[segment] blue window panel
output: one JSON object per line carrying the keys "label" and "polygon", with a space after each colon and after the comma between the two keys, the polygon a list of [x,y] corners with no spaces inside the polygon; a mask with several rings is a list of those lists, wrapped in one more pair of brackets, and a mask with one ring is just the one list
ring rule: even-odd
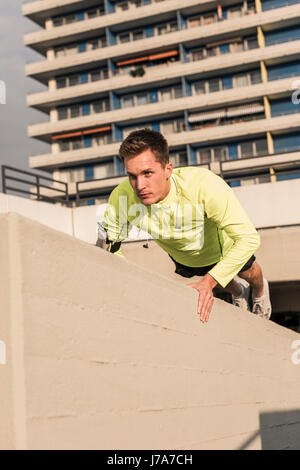
{"label": "blue window panel", "polygon": [[300,39],[300,26],[295,26],[297,27],[285,28],[287,29],[282,29],[278,31],[267,33],[265,33],[265,42],[266,46],[270,46],[271,45],[285,42],[292,41]]}
{"label": "blue window panel", "polygon": [[105,11],[107,14],[114,13],[115,11],[115,4],[110,0],[105,0]]}
{"label": "blue window panel", "polygon": [[86,50],[86,42],[81,42],[79,43],[78,44],[78,52],[81,53],[85,52]]}
{"label": "blue window panel", "polygon": [[223,89],[231,89],[233,88],[233,84],[232,77],[223,77],[222,79]]}
{"label": "blue window panel", "polygon": [[300,62],[294,62],[290,63],[287,63],[281,64],[271,67],[268,68],[268,80],[270,81],[289,77],[291,76],[295,76],[300,75]]}
{"label": "blue window panel", "polygon": [[113,141],[118,142],[122,141],[123,139],[123,133],[122,129],[120,129],[117,125],[113,124],[112,127],[112,131]]}
{"label": "blue window panel", "polygon": [[158,132],[160,132],[160,123],[158,122],[153,122],[151,125],[152,129]]}
{"label": "blue window panel", "polygon": [[228,156],[230,160],[238,159],[238,149],[237,144],[228,144]]}
{"label": "blue window panel", "polygon": [[145,29],[145,34],[146,38],[153,37],[154,35],[154,27],[152,26],[147,26]]}
{"label": "blue window panel", "polygon": [[112,92],[111,91],[110,96],[112,98],[110,98],[112,105],[112,109],[120,109],[121,107],[120,101],[120,97],[114,93]]}
{"label": "blue window panel", "polygon": [[291,99],[291,98],[288,99],[280,100],[273,102],[271,102],[271,113],[272,117],[283,115],[286,115],[300,112],[300,104],[294,104]]}
{"label": "blue window panel", "polygon": [[274,145],[274,149],[275,153],[277,153],[291,151],[300,149],[300,133],[293,133],[291,134],[274,136],[273,139]]}
{"label": "blue window panel", "polygon": [[222,6],[222,15],[224,20],[227,19],[227,8]]}
{"label": "blue window panel", "polygon": [[177,12],[177,20],[178,26],[180,30],[183,29],[185,29],[187,23],[183,16],[182,15],[178,10]]}
{"label": "blue window panel", "polygon": [[182,85],[184,96],[192,96],[192,84],[185,79],[185,77],[183,77],[182,80]]}
{"label": "blue window panel", "polygon": [[123,163],[119,157],[117,157],[115,158],[116,174],[119,175],[124,175],[125,173],[125,168]]}
{"label": "blue window panel", "polygon": [[94,177],[94,170],[93,166],[90,165],[85,167],[85,180],[92,180]]}
{"label": "blue window panel", "polygon": [[115,66],[114,62],[110,59],[109,58],[108,65],[108,70],[110,70],[111,74],[114,75],[115,75],[116,66]]}
{"label": "blue window panel", "polygon": [[95,205],[95,200],[88,200],[87,203],[88,207],[89,206]]}
{"label": "blue window panel", "polygon": [[77,16],[77,21],[83,21],[85,19],[85,15],[84,11],[81,11],[77,13],[76,18]]}
{"label": "blue window panel", "polygon": [[263,0],[262,3],[262,10],[264,11],[276,8],[278,8],[286,6],[295,4],[300,3],[300,0]]}
{"label": "blue window panel", "polygon": [[179,46],[180,55],[182,63],[183,62],[189,62],[188,52],[186,48],[181,44]]}
{"label": "blue window panel", "polygon": [[80,76],[80,83],[83,84],[84,84],[88,83],[89,79],[89,77],[88,73],[81,73]]}
{"label": "blue window panel", "polygon": [[188,111],[184,111],[184,118],[186,131],[188,131],[192,129],[191,125],[189,121],[189,115]]}
{"label": "blue window panel", "polygon": [[229,186],[232,187],[237,187],[241,186],[241,181],[239,180],[235,180],[237,181],[233,181],[229,182]]}
{"label": "blue window panel", "polygon": [[225,44],[220,46],[220,50],[221,54],[229,53],[230,52],[230,48],[229,44]]}
{"label": "blue window panel", "polygon": [[276,177],[277,181],[281,181],[288,180],[296,179],[300,178],[300,172],[294,172],[296,173],[292,173],[284,175],[276,175]]}
{"label": "blue window panel", "polygon": [[188,153],[189,165],[192,165],[197,164],[197,154],[196,149],[191,146],[188,146]]}
{"label": "blue window panel", "polygon": [[146,5],[151,4],[152,0],[143,0],[143,4]]}
{"label": "blue window panel", "polygon": [[92,147],[92,137],[90,136],[84,136],[84,147],[87,148]]}
{"label": "blue window panel", "polygon": [[158,91],[156,90],[150,90],[149,92],[150,102],[153,103],[158,102]]}
{"label": "blue window panel", "polygon": [[117,43],[117,39],[116,34],[112,32],[109,28],[106,29],[107,37],[107,41],[108,45],[116,45]]}
{"label": "blue window panel", "polygon": [[83,103],[82,106],[82,115],[85,116],[90,115],[90,103]]}

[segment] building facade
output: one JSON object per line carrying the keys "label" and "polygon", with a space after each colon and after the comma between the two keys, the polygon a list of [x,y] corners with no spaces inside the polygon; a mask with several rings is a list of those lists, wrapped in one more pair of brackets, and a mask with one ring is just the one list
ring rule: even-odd
{"label": "building facade", "polygon": [[47,86],[46,91],[28,95],[28,105],[49,115],[49,121],[29,126],[29,136],[51,144],[51,153],[29,157],[31,168],[50,171],[55,178],[69,183],[70,192],[75,198],[77,181],[82,181],[78,187],[96,203],[106,201],[111,190],[124,179],[124,168],[118,157],[119,144],[132,130],[147,127],[162,132],[170,144],[170,158],[174,166],[203,165],[222,175],[231,186],[278,181],[300,177],[300,46],[300,0],[184,0],[47,0],[35,0],[23,4],[23,14],[40,26],[39,30],[25,35],[25,44],[42,55],[41,59],[26,66],[27,75]]}

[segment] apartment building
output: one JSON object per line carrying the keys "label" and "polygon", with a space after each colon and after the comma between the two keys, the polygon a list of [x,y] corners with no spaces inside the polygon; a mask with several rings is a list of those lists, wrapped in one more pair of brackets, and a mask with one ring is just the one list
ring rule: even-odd
{"label": "apartment building", "polygon": [[170,158],[174,166],[203,165],[222,175],[232,187],[298,178],[300,174],[300,71],[300,0],[110,0],[33,0],[23,4],[23,14],[40,26],[39,30],[25,35],[25,44],[42,55],[39,61],[26,65],[26,74],[46,86],[45,91],[28,95],[28,105],[49,115],[49,121],[29,126],[29,136],[51,144],[50,153],[30,157],[30,168],[50,171],[55,178],[69,183],[71,193],[75,198],[76,182],[81,181],[80,186],[92,203],[106,201],[111,190],[124,179],[124,168],[118,156],[119,143],[133,130],[147,127],[162,132],[170,144]]}

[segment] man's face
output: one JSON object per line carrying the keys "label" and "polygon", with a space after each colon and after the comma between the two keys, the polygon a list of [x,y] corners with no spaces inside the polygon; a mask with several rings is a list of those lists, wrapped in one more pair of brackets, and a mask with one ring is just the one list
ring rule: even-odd
{"label": "man's face", "polygon": [[164,199],[170,191],[170,175],[171,177],[173,167],[171,163],[166,164],[165,168],[162,167],[161,163],[157,161],[154,155],[150,149],[149,149],[134,157],[128,158],[125,162],[125,166],[129,179],[131,185],[136,195],[144,205],[149,205],[154,204]]}

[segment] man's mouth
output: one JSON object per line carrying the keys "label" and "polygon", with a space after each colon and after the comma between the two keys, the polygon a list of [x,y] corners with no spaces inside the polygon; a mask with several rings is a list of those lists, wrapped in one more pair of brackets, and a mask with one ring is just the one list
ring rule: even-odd
{"label": "man's mouth", "polygon": [[142,193],[144,194],[139,194],[140,199],[141,198],[145,198],[150,196],[150,193]]}

